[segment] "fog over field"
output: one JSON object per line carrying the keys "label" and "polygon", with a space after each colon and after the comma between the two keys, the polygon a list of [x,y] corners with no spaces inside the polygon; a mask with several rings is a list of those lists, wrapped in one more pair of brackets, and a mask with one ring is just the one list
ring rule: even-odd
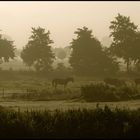
{"label": "fog over field", "polygon": [[49,1],[0,1],[0,15],[1,19],[0,24],[0,138],[140,138],[140,62],[140,2],[132,1]]}

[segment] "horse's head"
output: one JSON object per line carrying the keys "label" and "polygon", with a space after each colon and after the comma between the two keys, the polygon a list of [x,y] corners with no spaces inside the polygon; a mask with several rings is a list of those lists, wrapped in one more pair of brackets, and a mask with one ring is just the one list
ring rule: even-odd
{"label": "horse's head", "polygon": [[74,82],[74,78],[72,77],[67,78],[68,81]]}

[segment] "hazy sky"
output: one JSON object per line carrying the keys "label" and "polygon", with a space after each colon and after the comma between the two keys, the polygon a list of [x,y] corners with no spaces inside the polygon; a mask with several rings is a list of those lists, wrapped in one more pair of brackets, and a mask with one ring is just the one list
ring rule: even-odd
{"label": "hazy sky", "polygon": [[108,36],[110,31],[109,30],[110,21],[113,20],[117,13],[120,13],[126,16],[130,16],[131,20],[140,27],[140,2],[124,1],[125,2],[119,1],[104,1],[106,2],[100,1],[76,1],[64,1],[66,2],[60,1],[22,1],[0,1],[0,25],[1,33],[9,35],[15,42],[16,48],[22,48],[28,41],[28,39],[31,34],[31,27],[37,27],[39,26],[51,31],[51,38],[54,42],[53,47],[63,47],[68,46],[74,36],[75,38],[74,31],[78,28],[85,26],[89,27],[88,28],[93,30],[93,34],[100,40],[105,36]]}

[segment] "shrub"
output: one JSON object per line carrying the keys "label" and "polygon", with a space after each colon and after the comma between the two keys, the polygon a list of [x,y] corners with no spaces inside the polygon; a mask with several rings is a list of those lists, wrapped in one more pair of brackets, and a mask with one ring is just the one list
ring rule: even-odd
{"label": "shrub", "polygon": [[137,97],[138,97],[139,93],[137,89],[135,88],[125,86],[119,87],[109,86],[111,85],[101,83],[99,84],[95,84],[85,85],[81,87],[81,94],[84,98],[85,99],[89,101],[115,101],[126,100],[133,99]]}

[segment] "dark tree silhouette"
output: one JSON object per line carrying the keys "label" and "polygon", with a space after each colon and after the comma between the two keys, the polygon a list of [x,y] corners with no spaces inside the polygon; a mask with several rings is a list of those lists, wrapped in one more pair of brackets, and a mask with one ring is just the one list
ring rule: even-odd
{"label": "dark tree silhouette", "polygon": [[124,59],[127,66],[127,72],[131,71],[130,70],[130,68],[129,68],[131,63],[133,59],[133,55],[134,55],[132,51],[134,49],[133,47],[135,40],[137,31],[137,27],[134,23],[130,21],[130,17],[127,17],[120,14],[118,14],[116,18],[115,16],[115,20],[111,21],[111,23],[110,27],[109,27],[112,32],[111,32],[110,36],[113,37],[113,41],[110,47],[110,52],[111,50],[112,54],[116,55],[116,56]]}
{"label": "dark tree silhouette", "polygon": [[49,30],[47,33],[46,33],[44,28],[39,27],[37,28],[32,28],[32,34],[30,38],[30,39],[27,44],[23,49],[21,53],[21,58],[23,59],[24,63],[28,65],[28,66],[32,66],[33,65],[37,71],[50,71],[52,69],[52,65],[51,64],[53,63],[54,55],[51,49],[51,45],[49,45],[53,43],[49,36],[50,34]]}
{"label": "dark tree silhouette", "polygon": [[138,30],[134,43],[131,45],[133,45],[132,54],[133,54],[132,58],[136,67],[137,71],[140,71],[140,33]]}
{"label": "dark tree silhouette", "polygon": [[81,30],[79,27],[75,33],[76,35],[77,33],[77,38],[72,40],[71,45],[72,51],[71,56],[69,61],[74,70],[75,73],[84,76],[95,74],[100,74],[106,72],[104,71],[109,71],[113,69],[112,73],[113,71],[114,73],[114,69],[116,70],[117,67],[115,63],[112,59],[112,58],[108,56],[108,54],[104,51],[103,50],[101,44],[96,38],[92,36],[92,31],[87,28],[88,27],[83,27]]}
{"label": "dark tree silhouette", "polygon": [[7,62],[9,62],[9,59],[14,59],[15,55],[15,51],[14,53],[15,50],[15,46],[13,45],[13,41],[10,41],[5,38],[3,40],[2,35],[0,35],[0,63]]}

